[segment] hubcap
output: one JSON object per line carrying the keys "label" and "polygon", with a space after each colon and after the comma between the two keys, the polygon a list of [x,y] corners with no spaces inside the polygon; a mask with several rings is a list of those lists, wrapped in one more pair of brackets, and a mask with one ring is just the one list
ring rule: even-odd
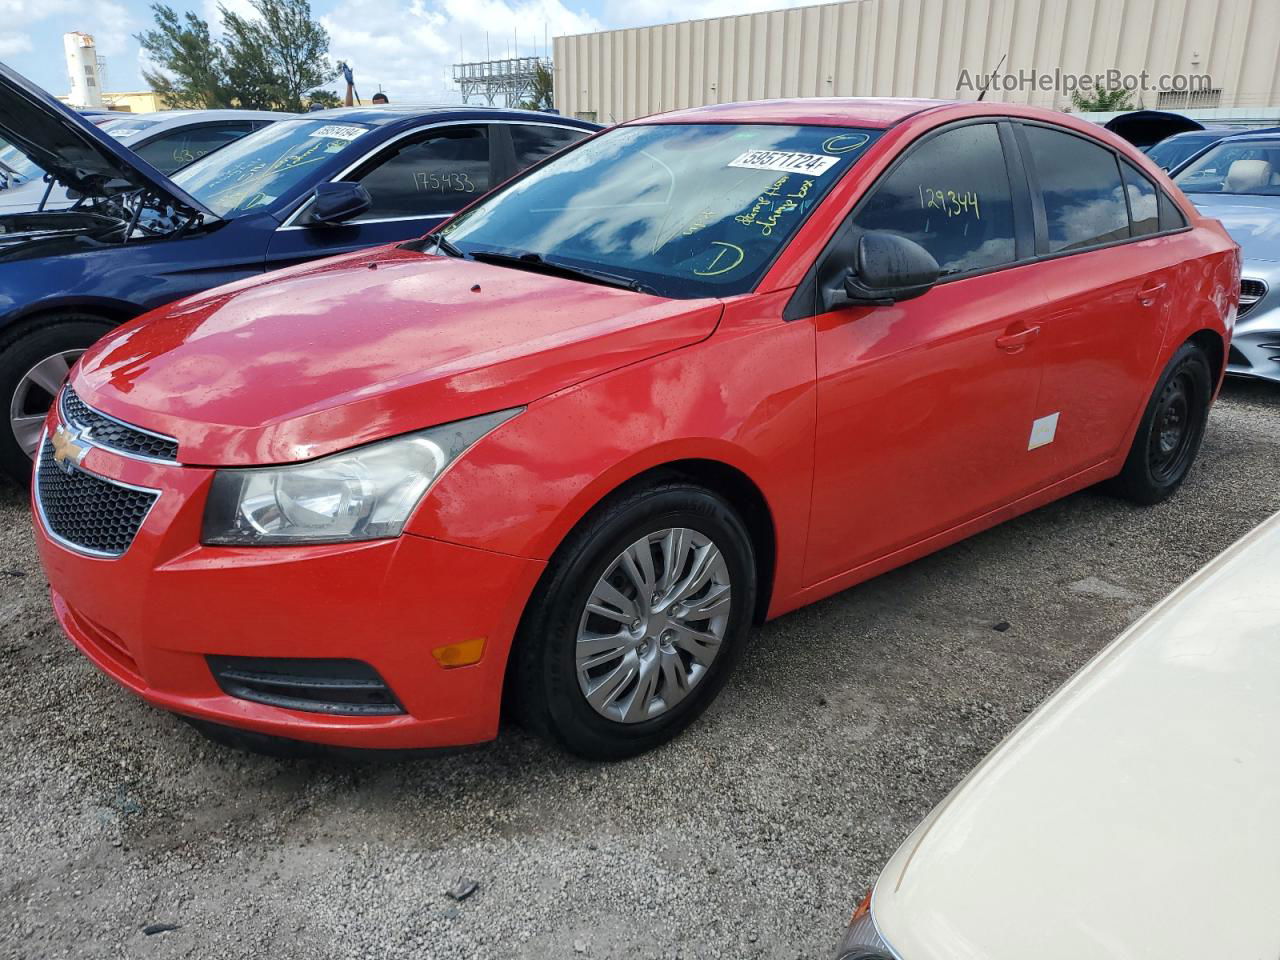
{"label": "hubcap", "polygon": [[594,711],[613,721],[635,723],[655,718],[676,706],[702,679],[718,653],[726,633],[731,607],[731,584],[726,561],[714,543],[702,533],[688,528],[667,528],[638,539],[612,561],[594,587],[580,619],[575,654],[579,687]]}
{"label": "hubcap", "polygon": [[11,399],[9,415],[11,430],[19,445],[29,457],[34,457],[45,418],[56,394],[67,375],[71,366],[84,352],[83,347],[59,352],[45,358],[34,365],[19,382]]}

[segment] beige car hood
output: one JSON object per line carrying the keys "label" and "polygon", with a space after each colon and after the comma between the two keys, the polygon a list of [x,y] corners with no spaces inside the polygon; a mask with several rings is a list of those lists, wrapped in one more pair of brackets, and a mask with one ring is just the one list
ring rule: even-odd
{"label": "beige car hood", "polygon": [[881,934],[903,960],[1202,960],[1276,960],[1280,955],[1280,518],[1278,514],[1227,550],[1100,653],[990,754],[919,827],[888,863],[875,889],[872,911]]}

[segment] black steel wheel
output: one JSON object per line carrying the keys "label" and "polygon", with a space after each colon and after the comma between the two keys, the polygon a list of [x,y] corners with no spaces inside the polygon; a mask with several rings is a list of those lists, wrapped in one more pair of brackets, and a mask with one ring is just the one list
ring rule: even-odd
{"label": "black steel wheel", "polygon": [[1154,504],[1171,497],[1188,476],[1203,440],[1213,393],[1213,376],[1210,363],[1203,349],[1194,343],[1188,342],[1179,348],[1165,369],[1150,399],[1121,473],[1110,484],[1115,493],[1141,504]]}

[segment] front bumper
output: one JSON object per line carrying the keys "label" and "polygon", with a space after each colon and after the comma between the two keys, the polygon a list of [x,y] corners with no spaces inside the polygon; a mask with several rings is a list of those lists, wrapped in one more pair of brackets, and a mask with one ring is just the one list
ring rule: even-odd
{"label": "front bumper", "polygon": [[1227,372],[1233,375],[1253,377],[1280,382],[1280,290],[1268,290],[1267,294],[1242,318],[1238,320],[1232,336],[1231,347],[1228,359]]}
{"label": "front bumper", "polygon": [[[65,633],[96,666],[152,704],[189,717],[264,734],[342,747],[400,749],[463,746],[495,737],[507,656],[523,607],[546,564],[407,534],[393,540],[305,547],[229,548],[199,546],[201,519],[213,470],[148,463],[93,447],[81,467],[103,478],[161,491],[126,552],[117,558],[94,557],[55,540],[34,509],[37,545],[50,584],[54,612]],[[206,656],[356,659],[372,665],[391,689],[406,712],[387,716],[345,716],[283,708],[227,695],[213,678]],[[444,669],[432,655],[434,648],[485,637],[483,657],[473,665]]]}

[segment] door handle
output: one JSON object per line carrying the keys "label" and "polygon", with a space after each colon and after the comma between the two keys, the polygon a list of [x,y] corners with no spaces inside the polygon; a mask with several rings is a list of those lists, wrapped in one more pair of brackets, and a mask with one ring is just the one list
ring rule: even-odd
{"label": "door handle", "polygon": [[1137,296],[1140,305],[1144,307],[1149,307],[1155,304],[1161,291],[1163,291],[1166,285],[1164,282],[1157,282],[1149,285],[1141,289]]}
{"label": "door handle", "polygon": [[1019,352],[1039,335],[1041,329],[1039,325],[1033,325],[1014,332],[1008,333],[996,338],[995,344],[998,349],[1011,353]]}

